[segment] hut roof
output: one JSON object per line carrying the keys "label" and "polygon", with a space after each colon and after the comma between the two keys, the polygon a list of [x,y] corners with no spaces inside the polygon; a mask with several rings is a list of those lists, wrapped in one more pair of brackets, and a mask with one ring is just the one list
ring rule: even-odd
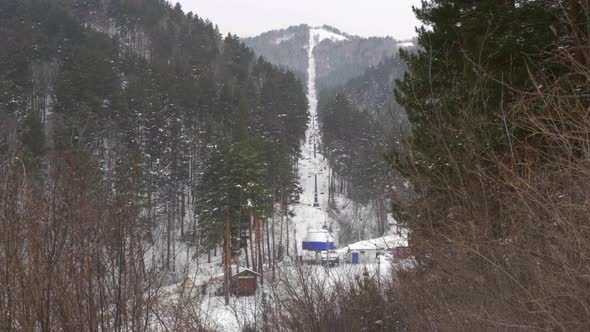
{"label": "hut roof", "polygon": [[240,272],[236,274],[234,274],[234,276],[243,275],[241,274],[248,273],[253,274],[257,276],[260,276],[260,274],[248,268],[243,268],[245,269],[240,270]]}
{"label": "hut roof", "polygon": [[386,236],[384,237],[362,241],[351,244],[347,246],[347,250],[380,250],[391,249],[397,247],[403,247],[407,246],[407,239],[401,237],[395,236]]}
{"label": "hut roof", "polygon": [[351,243],[348,247],[349,250],[377,250],[377,248],[374,243],[372,243],[369,241],[362,241],[352,244]]}

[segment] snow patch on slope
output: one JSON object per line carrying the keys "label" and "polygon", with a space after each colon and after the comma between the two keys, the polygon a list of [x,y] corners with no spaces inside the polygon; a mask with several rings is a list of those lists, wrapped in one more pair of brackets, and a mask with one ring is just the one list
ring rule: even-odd
{"label": "snow patch on slope", "polygon": [[287,34],[289,35],[285,35],[277,38],[272,42],[276,45],[278,45],[282,43],[290,40],[294,38],[295,35],[293,34]]}
{"label": "snow patch on slope", "polygon": [[314,28],[310,29],[310,37],[314,39],[314,46],[318,44],[327,39],[332,41],[335,42],[341,41],[348,40],[348,38],[339,34],[333,32],[325,29],[326,28]]}
{"label": "snow patch on slope", "polygon": [[396,45],[400,48],[406,48],[413,47],[415,46],[413,42],[400,42]]}
{"label": "snow patch on slope", "polygon": [[402,234],[398,235],[390,235],[378,238],[356,242],[348,245],[348,246],[338,249],[338,252],[344,253],[350,250],[387,250],[399,247],[408,247],[407,231]]}

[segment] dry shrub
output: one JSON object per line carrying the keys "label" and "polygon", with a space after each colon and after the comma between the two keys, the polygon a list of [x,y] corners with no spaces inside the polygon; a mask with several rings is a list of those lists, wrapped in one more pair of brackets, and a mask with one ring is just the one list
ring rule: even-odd
{"label": "dry shrub", "polygon": [[0,164],[0,331],[115,331],[170,330],[203,331],[199,315],[195,310],[201,304],[193,298],[183,298],[166,306],[162,302],[157,268],[146,266],[144,258],[149,247],[147,226],[140,223],[132,194],[113,194],[109,186],[105,186],[91,160],[78,153],[56,153],[49,158],[47,179],[42,185],[34,183],[27,175],[25,164],[13,158]]}
{"label": "dry shrub", "polygon": [[[530,78],[539,89],[531,93],[518,93],[507,115],[506,132],[510,146],[502,153],[481,149],[467,150],[466,157],[454,165],[460,181],[448,182],[445,190],[431,190],[430,179],[418,171],[411,176],[420,197],[403,207],[412,231],[412,248],[419,262],[416,269],[398,273],[404,316],[413,330],[471,331],[482,330],[545,330],[590,331],[590,111],[590,98],[587,83],[590,78],[589,57],[581,63],[563,51],[551,58],[551,62],[568,69],[560,77]],[[408,153],[410,162],[413,155]]]}
{"label": "dry shrub", "polygon": [[269,316],[269,321],[264,330],[277,331],[405,331],[406,327],[401,318],[396,285],[392,282],[379,283],[374,275],[359,273],[352,270],[344,271],[340,267],[338,272],[317,272],[322,267],[305,265],[299,265],[294,267],[286,267],[280,271],[278,279],[272,288],[273,300]]}

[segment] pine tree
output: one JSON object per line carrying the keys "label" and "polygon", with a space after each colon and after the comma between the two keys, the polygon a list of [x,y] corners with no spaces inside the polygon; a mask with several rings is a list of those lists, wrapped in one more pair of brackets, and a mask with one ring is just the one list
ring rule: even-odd
{"label": "pine tree", "polygon": [[[415,10],[417,17],[426,24],[432,25],[433,29],[421,28],[418,39],[421,49],[416,53],[402,52],[402,57],[408,62],[409,72],[398,82],[396,93],[398,101],[405,107],[412,125],[413,144],[420,153],[421,162],[417,166],[428,170],[433,174],[445,174],[441,178],[453,177],[455,167],[460,160],[461,151],[472,149],[483,150],[487,149],[500,150],[508,148],[502,118],[506,116],[500,112],[509,101],[511,91],[529,89],[531,82],[529,69],[535,75],[542,75],[543,69],[531,67],[528,62],[538,60],[544,49],[553,43],[557,37],[552,26],[555,22],[555,8],[549,7],[542,1],[471,1],[435,0],[422,3],[422,7]],[[447,148],[459,159],[449,160]]]}

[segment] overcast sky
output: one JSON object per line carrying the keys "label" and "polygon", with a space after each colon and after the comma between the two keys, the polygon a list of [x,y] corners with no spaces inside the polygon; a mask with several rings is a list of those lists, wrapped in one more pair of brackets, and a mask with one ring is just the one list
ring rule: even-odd
{"label": "overcast sky", "polygon": [[362,36],[392,36],[398,39],[406,39],[415,36],[415,28],[419,23],[411,10],[411,6],[420,4],[420,0],[171,0],[180,2],[185,12],[192,11],[201,17],[208,18],[220,28],[221,32],[226,33],[230,32],[242,37],[254,36],[266,31],[283,28],[304,23],[315,26],[326,24],[333,26],[346,33]]}

